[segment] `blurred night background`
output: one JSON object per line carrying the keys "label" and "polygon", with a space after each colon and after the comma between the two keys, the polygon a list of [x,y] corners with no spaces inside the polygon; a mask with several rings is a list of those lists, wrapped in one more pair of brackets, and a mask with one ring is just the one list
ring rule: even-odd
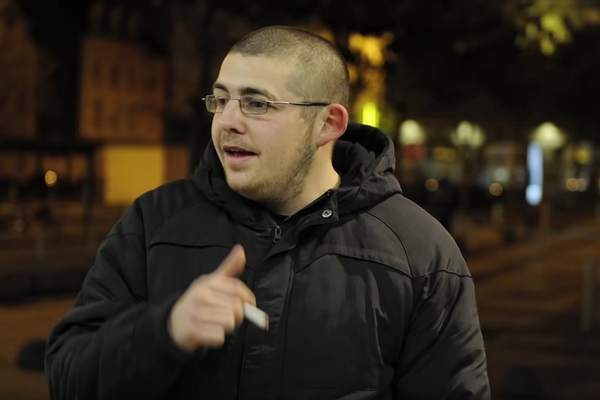
{"label": "blurred night background", "polygon": [[600,399],[600,312],[598,304],[600,241],[600,0],[320,0],[306,1],[114,0],[110,1],[0,0],[0,400],[47,400],[41,353],[43,342],[53,325],[69,308],[103,238],[128,205],[141,193],[174,179],[186,178],[197,164],[210,135],[210,117],[198,99],[209,93],[228,48],[246,33],[263,26],[281,24],[304,27],[329,39],[341,49],[351,70],[351,120],[381,127],[396,143],[397,175],[405,194],[438,218],[457,239],[474,277],[494,399]]}

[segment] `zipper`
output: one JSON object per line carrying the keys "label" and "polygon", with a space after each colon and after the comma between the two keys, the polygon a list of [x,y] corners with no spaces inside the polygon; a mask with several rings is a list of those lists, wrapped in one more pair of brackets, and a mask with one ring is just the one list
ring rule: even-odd
{"label": "zipper", "polygon": [[280,226],[275,223],[276,224],[275,228],[275,232],[273,242],[276,243],[281,239],[282,235],[281,236],[282,230],[281,226]]}
{"label": "zipper", "polygon": [[274,226],[275,230],[273,241],[275,243],[280,241],[282,237],[282,226],[288,221],[300,213],[326,198],[328,198],[331,194],[332,190],[328,190],[322,195],[307,205],[292,214],[284,219],[281,224],[277,224],[277,222],[271,217],[271,221]]}
{"label": "zipper", "polygon": [[[249,325],[246,321],[246,328],[244,332],[244,342],[242,348],[242,360],[240,366],[239,375],[237,385],[237,399],[239,400],[241,395],[241,385],[243,377],[243,373],[245,365],[246,355],[247,335],[248,325]],[[257,282],[260,271],[260,265],[259,265],[255,274],[252,280],[250,288],[253,293]]]}
{"label": "zipper", "polygon": [[[292,250],[292,255],[290,265],[290,271],[284,306],[281,330],[283,334],[281,350],[281,360],[279,392],[278,398],[280,397],[282,389],[284,377],[283,368],[285,360],[285,345],[287,334],[287,323],[290,304],[290,299],[295,275],[294,270],[294,265],[296,248],[296,244],[294,244]],[[322,195],[304,207],[284,219],[281,224],[278,224],[272,217],[271,220],[275,228],[273,242],[276,243],[280,241],[282,236],[282,226],[288,221],[300,213],[317,203],[330,196],[333,191],[329,190]],[[243,360],[245,361],[245,347]]]}
{"label": "zipper", "polygon": [[284,306],[282,324],[281,330],[283,333],[281,349],[281,359],[279,393],[278,399],[279,397],[280,399],[282,390],[283,390],[284,378],[285,352],[286,352],[285,347],[287,335],[288,317],[290,305],[293,282],[295,276],[294,269],[294,263],[295,259],[296,247],[293,248],[290,264],[290,270],[289,279]]}

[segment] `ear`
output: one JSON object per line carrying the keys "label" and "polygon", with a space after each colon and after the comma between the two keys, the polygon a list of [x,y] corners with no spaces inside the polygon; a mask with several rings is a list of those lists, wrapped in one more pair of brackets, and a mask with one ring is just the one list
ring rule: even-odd
{"label": "ear", "polygon": [[347,128],[349,118],[348,113],[345,107],[335,103],[328,106],[323,112],[324,114],[322,118],[319,118],[321,126],[320,127],[317,143],[320,148],[332,142],[334,142],[344,134]]}

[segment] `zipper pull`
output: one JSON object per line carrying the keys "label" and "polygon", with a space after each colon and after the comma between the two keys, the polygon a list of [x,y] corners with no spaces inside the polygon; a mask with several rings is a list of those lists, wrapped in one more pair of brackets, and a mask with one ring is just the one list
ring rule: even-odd
{"label": "zipper pull", "polygon": [[276,243],[281,239],[282,235],[282,229],[278,224],[275,228],[275,234],[273,240],[274,243]]}

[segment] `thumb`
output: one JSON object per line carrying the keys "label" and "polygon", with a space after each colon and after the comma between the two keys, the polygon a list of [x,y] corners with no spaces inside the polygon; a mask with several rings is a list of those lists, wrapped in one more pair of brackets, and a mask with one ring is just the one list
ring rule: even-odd
{"label": "thumb", "polygon": [[244,250],[241,245],[235,245],[229,254],[220,265],[214,273],[220,275],[231,277],[236,277],[240,275],[243,271],[245,267],[246,262],[246,258]]}

